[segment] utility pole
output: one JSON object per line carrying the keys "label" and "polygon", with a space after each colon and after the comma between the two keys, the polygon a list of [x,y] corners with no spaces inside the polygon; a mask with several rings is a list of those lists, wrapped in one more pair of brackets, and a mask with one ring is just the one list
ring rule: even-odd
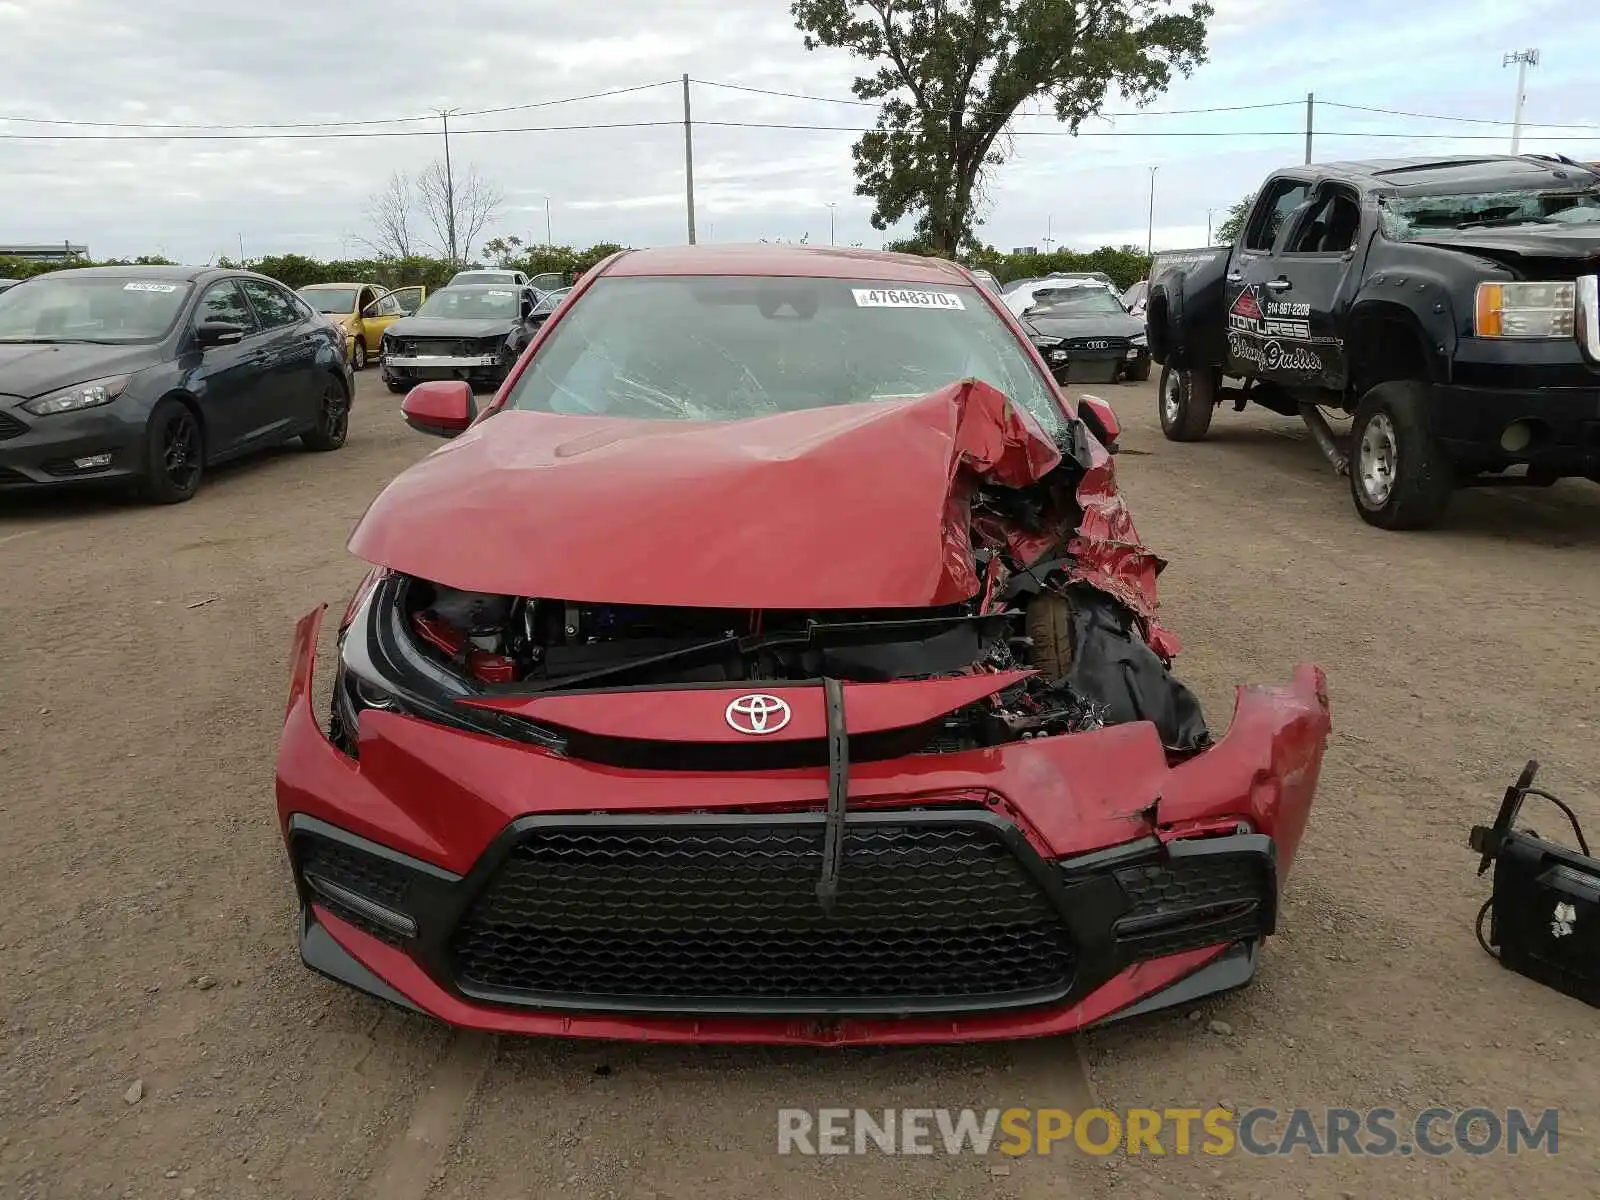
{"label": "utility pole", "polygon": [[546,194],[544,198],[547,229],[546,248],[551,249],[553,242],[551,231],[550,197]]}
{"label": "utility pole", "polygon": [[1155,166],[1149,166],[1149,221],[1147,235],[1147,256],[1153,256],[1153,229],[1155,190],[1155,177],[1159,168]]}
{"label": "utility pole", "polygon": [[829,202],[827,206],[830,211],[830,246],[836,245],[835,236],[835,217],[837,206],[837,202]]}
{"label": "utility pole", "polygon": [[1213,208],[1207,208],[1207,225],[1206,244],[1209,248],[1212,240],[1213,220],[1214,213],[1218,210]]}
{"label": "utility pole", "polygon": [[239,262],[242,267],[246,261],[242,231],[237,235],[239,248]]}
{"label": "utility pole", "polygon": [[451,157],[448,119],[458,110],[445,109],[439,111],[443,124],[446,177],[446,211],[448,226],[448,247],[449,259],[452,266],[458,265],[457,242],[457,227],[455,207],[453,168]]}
{"label": "utility pole", "polygon": [[696,244],[693,162],[692,128],[690,92],[690,76],[685,72],[682,77],[684,123],[684,143],[685,151],[687,224],[688,244]]}
{"label": "utility pole", "polygon": [[1306,105],[1305,144],[1305,156],[1304,161],[1307,166],[1311,163],[1313,150],[1314,111],[1314,93],[1308,93]]}
{"label": "utility pole", "polygon": [[1503,59],[1503,67],[1516,63],[1518,68],[1511,148],[1511,155],[1517,155],[1519,151],[1525,99],[1526,70],[1530,66],[1538,67],[1540,58],[1540,51],[1536,48],[1531,48],[1505,55]]}

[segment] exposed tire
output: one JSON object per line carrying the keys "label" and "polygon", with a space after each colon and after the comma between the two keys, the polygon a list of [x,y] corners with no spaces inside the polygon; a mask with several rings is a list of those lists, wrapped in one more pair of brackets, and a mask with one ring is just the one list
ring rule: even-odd
{"label": "exposed tire", "polygon": [[1127,382],[1147,382],[1151,373],[1151,359],[1146,356],[1138,359],[1126,368],[1124,377]]}
{"label": "exposed tire", "polygon": [[1072,605],[1066,597],[1056,592],[1042,591],[1028,604],[1025,621],[1027,635],[1032,641],[1031,657],[1033,665],[1052,678],[1064,678],[1071,671],[1073,659]]}
{"label": "exposed tire", "polygon": [[352,369],[357,372],[365,370],[367,366],[368,354],[363,336],[358,335],[355,340],[354,348],[352,354]]}
{"label": "exposed tire", "polygon": [[1169,364],[1163,367],[1159,387],[1158,406],[1163,433],[1170,441],[1191,442],[1203,439],[1208,432],[1216,402],[1216,382],[1214,374],[1208,369],[1192,370],[1177,368]]}
{"label": "exposed tire", "polygon": [[334,376],[328,376],[319,405],[318,424],[314,430],[302,435],[301,440],[306,449],[318,452],[337,450],[344,445],[347,438],[350,406],[350,399],[342,380]]}
{"label": "exposed tire", "polygon": [[151,504],[177,504],[191,499],[199,487],[204,473],[204,435],[197,414],[180,400],[169,398],[161,401],[154,408],[147,423],[145,442],[145,475],[139,487],[139,497]]}
{"label": "exposed tire", "polygon": [[1351,433],[1350,489],[1357,512],[1369,524],[1389,530],[1423,529],[1436,524],[1447,508],[1455,481],[1455,470],[1433,434],[1429,414],[1432,386],[1420,381],[1395,381],[1379,384],[1365,394],[1357,410]]}

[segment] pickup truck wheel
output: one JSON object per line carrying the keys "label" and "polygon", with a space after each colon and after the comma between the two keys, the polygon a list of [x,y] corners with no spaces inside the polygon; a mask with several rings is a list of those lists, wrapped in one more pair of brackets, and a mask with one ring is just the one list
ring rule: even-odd
{"label": "pickup truck wheel", "polygon": [[1063,679],[1070,673],[1073,660],[1072,607],[1066,596],[1050,591],[1042,591],[1027,605],[1025,620],[1026,633],[1033,643],[1030,655],[1032,664],[1052,679]]}
{"label": "pickup truck wheel", "polygon": [[1215,386],[1213,374],[1207,369],[1195,370],[1175,368],[1169,365],[1163,367],[1159,387],[1160,420],[1164,435],[1171,441],[1188,442],[1202,440],[1208,431],[1215,405]]}
{"label": "pickup truck wheel", "polygon": [[1436,524],[1446,509],[1454,484],[1454,470],[1432,433],[1428,417],[1431,385],[1415,381],[1395,381],[1374,386],[1361,400],[1352,428],[1352,450],[1349,479],[1352,496],[1359,515],[1369,524],[1389,530],[1420,529]]}

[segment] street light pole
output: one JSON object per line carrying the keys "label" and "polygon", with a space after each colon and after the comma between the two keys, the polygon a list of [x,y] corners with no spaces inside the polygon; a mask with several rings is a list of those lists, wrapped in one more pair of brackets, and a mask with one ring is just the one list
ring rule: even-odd
{"label": "street light pole", "polygon": [[837,206],[837,202],[829,202],[827,206],[830,211],[830,246],[836,245],[835,236],[835,217]]}
{"label": "street light pole", "polygon": [[1147,232],[1147,255],[1153,255],[1153,228],[1155,189],[1155,179],[1158,166],[1149,166],[1149,220]]}
{"label": "street light pole", "polygon": [[1539,65],[1540,51],[1536,48],[1530,48],[1503,56],[1503,67],[1516,63],[1518,67],[1518,72],[1511,146],[1511,154],[1516,156],[1519,152],[1525,97],[1526,68]]}
{"label": "street light pole", "polygon": [[545,195],[544,200],[547,229],[546,249],[550,249],[553,243],[551,231],[550,197]]}
{"label": "street light pole", "polygon": [[1207,224],[1206,245],[1210,246],[1212,241],[1213,219],[1216,209],[1212,208],[1207,208]]}

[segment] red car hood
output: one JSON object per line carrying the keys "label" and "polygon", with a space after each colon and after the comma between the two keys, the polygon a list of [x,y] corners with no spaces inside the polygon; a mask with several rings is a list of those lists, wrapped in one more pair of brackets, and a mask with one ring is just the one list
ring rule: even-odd
{"label": "red car hood", "polygon": [[990,386],[969,380],[920,398],[814,409],[725,424],[565,416],[509,410],[494,414],[399,477],[378,497],[352,535],[350,550],[368,561],[463,590],[627,604],[763,609],[909,608],[960,602],[978,591],[967,521],[966,495],[977,478],[1017,488],[1037,481],[1060,462],[1060,453],[1029,416]]}

